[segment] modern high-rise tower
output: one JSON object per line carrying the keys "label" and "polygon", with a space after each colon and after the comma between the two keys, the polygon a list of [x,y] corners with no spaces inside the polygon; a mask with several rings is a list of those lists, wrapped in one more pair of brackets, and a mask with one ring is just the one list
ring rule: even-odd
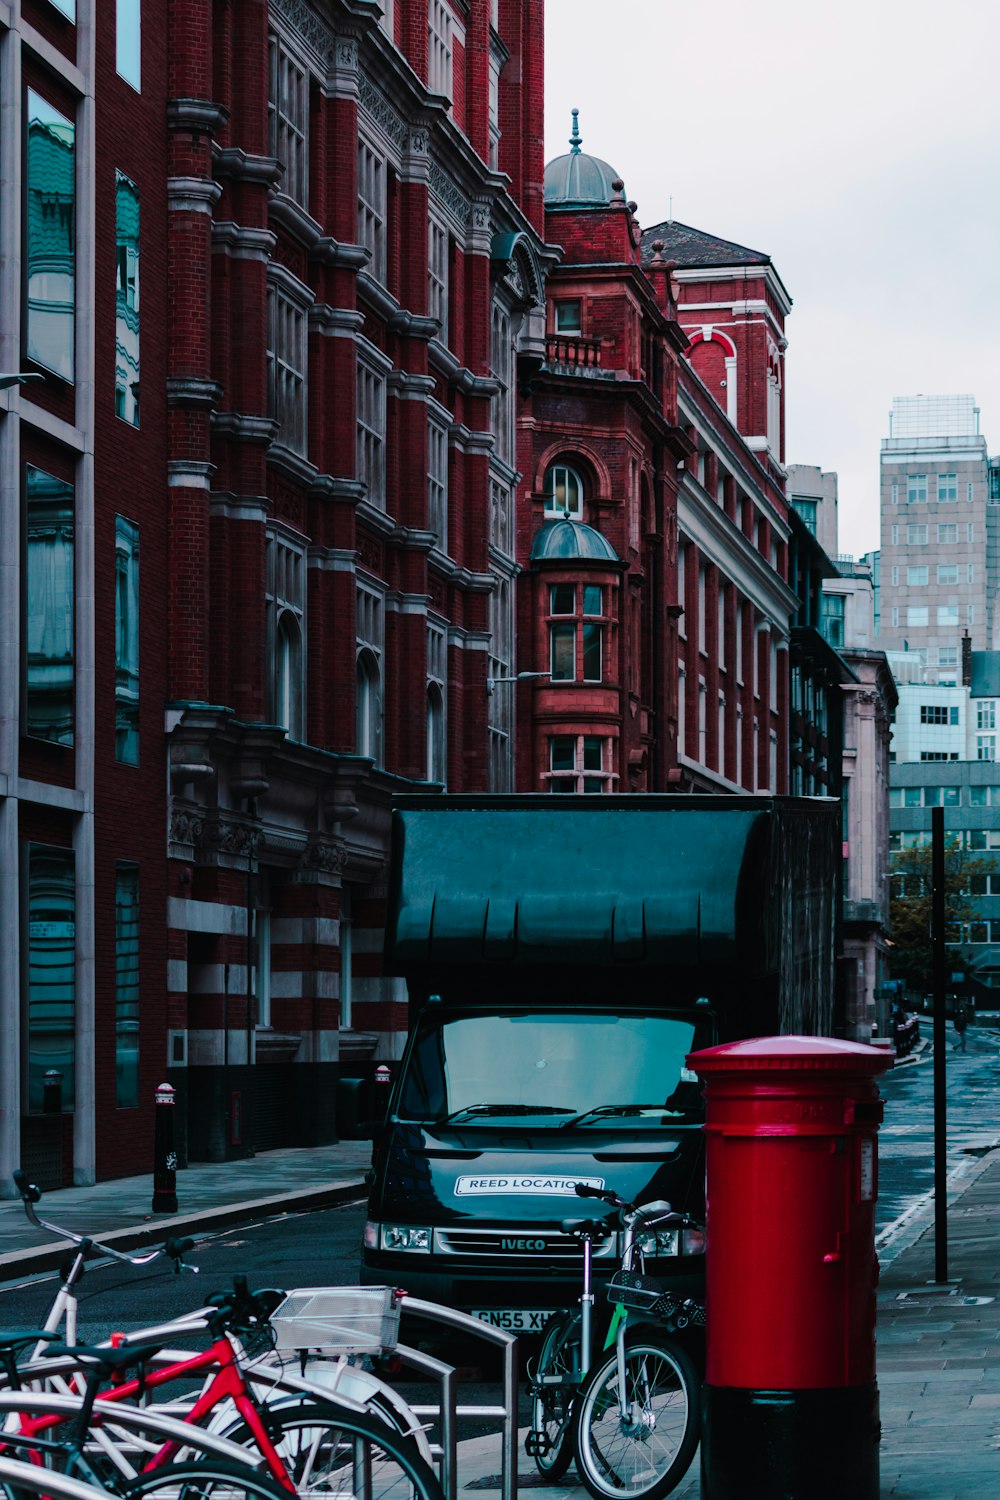
{"label": "modern high-rise tower", "polygon": [[956,684],[961,668],[961,639],[968,632],[974,650],[989,649],[994,643],[995,587],[996,519],[1000,510],[989,502],[989,466],[986,443],[979,430],[979,410],[972,395],[924,396],[894,397],[889,436],[881,444],[881,581],[880,646],[887,651],[917,653],[917,676],[930,683]]}

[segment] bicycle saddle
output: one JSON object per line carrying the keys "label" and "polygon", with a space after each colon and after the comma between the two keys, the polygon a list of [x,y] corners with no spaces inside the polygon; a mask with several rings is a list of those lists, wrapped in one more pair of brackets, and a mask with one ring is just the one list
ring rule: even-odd
{"label": "bicycle saddle", "polygon": [[48,1341],[56,1337],[55,1333],[42,1330],[16,1329],[14,1330],[0,1330],[0,1354],[5,1353],[15,1354],[21,1349],[42,1341]]}
{"label": "bicycle saddle", "polygon": [[116,1374],[134,1365],[140,1365],[152,1358],[163,1346],[160,1342],[137,1345],[124,1344],[117,1347],[105,1346],[69,1346],[64,1344],[50,1345],[44,1353],[54,1357],[70,1356],[82,1364],[96,1368],[106,1375]]}
{"label": "bicycle saddle", "polygon": [[592,1238],[608,1233],[610,1227],[606,1219],[563,1219],[561,1223],[561,1229],[564,1234],[580,1237],[588,1236]]}

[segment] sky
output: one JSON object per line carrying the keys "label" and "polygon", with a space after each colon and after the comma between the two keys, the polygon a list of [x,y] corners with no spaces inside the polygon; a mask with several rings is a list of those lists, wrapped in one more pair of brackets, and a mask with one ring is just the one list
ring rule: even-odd
{"label": "sky", "polygon": [[878,462],[893,395],[973,393],[990,453],[1000,453],[1000,10],[996,0],[841,0],[833,6],[805,0],[546,0],[546,161],[567,151],[572,107],[579,107],[583,149],[608,161],[622,177],[644,228],[674,216],[675,220],[768,253],[795,303],[786,323],[786,461],[815,464],[839,474],[839,552],[858,555],[879,545]]}

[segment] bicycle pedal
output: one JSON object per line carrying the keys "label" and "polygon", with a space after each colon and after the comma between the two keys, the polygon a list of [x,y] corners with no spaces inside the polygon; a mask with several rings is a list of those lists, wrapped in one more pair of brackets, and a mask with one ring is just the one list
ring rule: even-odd
{"label": "bicycle pedal", "polygon": [[525,1436],[525,1451],[529,1457],[545,1457],[553,1447],[547,1433],[531,1430]]}

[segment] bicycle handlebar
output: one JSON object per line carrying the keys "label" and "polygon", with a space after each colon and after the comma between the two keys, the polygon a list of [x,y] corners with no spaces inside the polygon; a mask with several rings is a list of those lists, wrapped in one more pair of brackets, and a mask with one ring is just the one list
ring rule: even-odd
{"label": "bicycle handlebar", "polygon": [[285,1297],[285,1292],[274,1288],[263,1288],[251,1291],[245,1274],[234,1274],[232,1289],[217,1294],[209,1298],[208,1305],[215,1310],[209,1319],[209,1326],[217,1333],[229,1330],[238,1332],[256,1329],[269,1323],[271,1314]]}
{"label": "bicycle handlebar", "polygon": [[[160,1247],[135,1255],[130,1255],[114,1248],[90,1236],[83,1236],[67,1228],[41,1218],[36,1212],[35,1205],[40,1202],[42,1195],[41,1190],[29,1180],[24,1170],[18,1169],[13,1172],[13,1179],[20,1195],[26,1216],[32,1225],[78,1246],[85,1252],[96,1251],[119,1262],[135,1266],[145,1265],[163,1253]],[[164,1248],[165,1252],[179,1263],[180,1257],[194,1246],[194,1240],[168,1240]]]}
{"label": "bicycle handlebar", "polygon": [[592,1198],[601,1200],[613,1206],[626,1209],[632,1206],[612,1191],[598,1188],[582,1182],[576,1182],[575,1187],[576,1195],[583,1198]]}
{"label": "bicycle handlebar", "polygon": [[[643,1207],[628,1202],[611,1190],[597,1188],[579,1181],[575,1186],[576,1195],[582,1198],[598,1199],[621,1210],[623,1222],[630,1222],[629,1216],[641,1216]],[[680,1211],[671,1211],[660,1221],[661,1227],[668,1225],[672,1227],[703,1229],[704,1225],[698,1220]]]}

